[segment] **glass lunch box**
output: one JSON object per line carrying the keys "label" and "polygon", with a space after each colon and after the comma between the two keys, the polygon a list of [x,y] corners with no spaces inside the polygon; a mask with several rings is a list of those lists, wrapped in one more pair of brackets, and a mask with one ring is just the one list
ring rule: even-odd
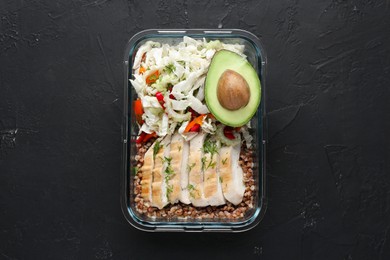
{"label": "glass lunch box", "polygon": [[[240,232],[248,230],[256,226],[264,216],[267,204],[265,179],[266,175],[265,155],[266,149],[266,118],[265,93],[266,53],[260,41],[255,35],[243,30],[235,30],[224,29],[212,30],[194,29],[172,30],[158,30],[150,29],[138,33],[131,38],[126,46],[124,60],[124,103],[122,129],[122,136],[123,148],[122,153],[121,184],[121,205],[124,216],[131,225],[143,231],[155,231],[216,232]],[[139,130],[133,110],[133,102],[137,97],[129,80],[132,76],[133,61],[138,48],[147,41],[153,41],[170,44],[175,44],[183,40],[183,36],[188,36],[196,39],[219,40],[225,43],[236,43],[244,45],[247,58],[257,72],[261,82],[261,102],[255,115],[251,120],[251,124],[253,139],[253,169],[255,188],[253,208],[247,211],[243,218],[231,220],[223,218],[219,219],[199,220],[176,218],[170,219],[162,218],[151,218],[137,212],[135,208],[134,180],[135,166],[135,157],[137,150],[135,141]]]}

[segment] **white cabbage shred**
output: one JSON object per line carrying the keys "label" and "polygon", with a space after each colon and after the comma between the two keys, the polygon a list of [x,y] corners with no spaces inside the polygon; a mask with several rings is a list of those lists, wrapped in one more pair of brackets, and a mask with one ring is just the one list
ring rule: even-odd
{"label": "white cabbage shred", "polygon": [[246,143],[247,148],[250,148],[252,146],[252,142],[253,138],[251,134],[250,134],[248,130],[248,126],[242,126],[240,130]]}

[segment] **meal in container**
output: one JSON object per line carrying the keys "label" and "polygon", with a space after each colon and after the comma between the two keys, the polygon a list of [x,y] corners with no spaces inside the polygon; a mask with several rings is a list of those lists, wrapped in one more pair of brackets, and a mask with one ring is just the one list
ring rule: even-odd
{"label": "meal in container", "polygon": [[256,112],[261,98],[261,85],[256,71],[244,56],[244,45],[223,43],[219,40],[211,41],[195,39],[185,36],[180,43],[172,45],[149,41],[139,47],[134,58],[133,67],[133,76],[130,81],[137,94],[137,99],[133,101],[133,110],[140,131],[135,141],[137,147],[136,164],[132,166],[135,172],[134,181],[135,204],[137,212],[152,218],[188,218],[213,219],[217,218],[238,219],[244,217],[245,213],[254,207],[255,188],[253,170],[252,132],[250,120]]}

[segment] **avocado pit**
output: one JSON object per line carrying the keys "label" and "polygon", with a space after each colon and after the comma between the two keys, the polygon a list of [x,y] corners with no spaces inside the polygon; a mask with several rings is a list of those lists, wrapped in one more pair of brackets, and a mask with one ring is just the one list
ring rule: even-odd
{"label": "avocado pit", "polygon": [[228,110],[237,110],[241,108],[246,106],[249,102],[250,98],[250,90],[247,81],[238,73],[232,70],[228,69],[222,73],[219,79],[217,87],[217,96],[221,106]]}

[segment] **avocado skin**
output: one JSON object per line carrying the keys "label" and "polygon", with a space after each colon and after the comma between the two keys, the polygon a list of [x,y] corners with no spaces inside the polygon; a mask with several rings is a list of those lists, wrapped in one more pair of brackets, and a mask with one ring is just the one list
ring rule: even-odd
{"label": "avocado skin", "polygon": [[[220,50],[215,53],[211,61],[205,82],[205,100],[209,110],[213,114],[217,120],[226,125],[234,127],[245,125],[255,114],[260,103],[261,97],[261,84],[256,71],[250,63],[246,59],[231,51],[225,50]],[[217,92],[218,82],[222,74],[229,69],[238,73],[247,81],[250,91],[250,98],[248,103],[245,107],[232,111],[223,107],[218,99]]]}

